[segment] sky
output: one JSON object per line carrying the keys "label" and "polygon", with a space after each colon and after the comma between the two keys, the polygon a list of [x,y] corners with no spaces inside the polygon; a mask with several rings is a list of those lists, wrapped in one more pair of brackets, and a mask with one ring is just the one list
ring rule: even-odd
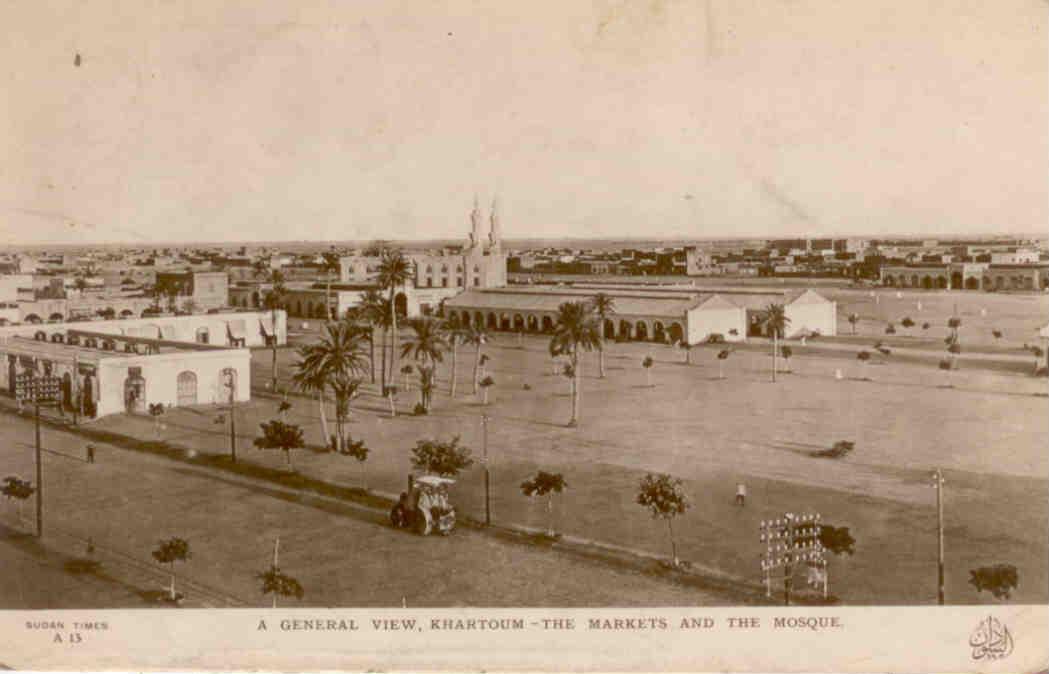
{"label": "sky", "polygon": [[1049,232],[1047,5],[1044,0],[864,0],[591,0],[274,1],[205,0],[37,1],[0,6],[0,102],[0,244],[123,242],[409,239],[465,237],[475,195],[486,209],[497,196],[506,237],[777,237],[795,235],[964,235]]}

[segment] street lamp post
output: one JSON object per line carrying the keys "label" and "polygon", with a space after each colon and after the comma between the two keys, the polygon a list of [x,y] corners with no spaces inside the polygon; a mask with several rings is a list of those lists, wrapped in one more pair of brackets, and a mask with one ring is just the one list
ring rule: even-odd
{"label": "street lamp post", "polygon": [[482,418],[483,452],[482,462],[484,467],[484,484],[485,506],[485,522],[486,526],[491,526],[490,493],[490,475],[488,463],[488,416],[483,413]]}
{"label": "street lamp post", "polygon": [[16,397],[21,401],[30,401],[34,404],[36,495],[36,528],[37,538],[42,537],[43,529],[43,514],[42,453],[40,418],[40,404],[49,404],[58,399],[61,383],[60,377],[46,375],[37,377],[31,372],[16,376]]}
{"label": "street lamp post", "polygon": [[943,487],[945,483],[941,469],[937,468],[932,476],[933,480],[932,486],[936,491],[936,499],[938,530],[938,605],[944,605],[945,601],[945,596],[944,587],[945,583],[944,560],[944,538],[943,515]]}

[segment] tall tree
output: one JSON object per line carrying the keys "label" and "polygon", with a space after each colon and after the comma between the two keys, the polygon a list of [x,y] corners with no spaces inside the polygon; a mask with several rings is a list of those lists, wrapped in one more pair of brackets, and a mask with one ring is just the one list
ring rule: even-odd
{"label": "tall tree", "polygon": [[790,323],[790,319],[785,315],[785,309],[784,305],[776,303],[770,303],[761,314],[761,323],[771,335],[773,340],[773,347],[772,356],[773,360],[772,377],[774,383],[776,379],[778,360],[778,340],[785,335],[786,326]]}
{"label": "tall tree", "polygon": [[386,353],[386,345],[390,323],[390,309],[388,301],[376,289],[369,289],[363,293],[355,310],[354,318],[362,321],[368,326],[369,332],[371,367],[371,382],[375,382],[375,359],[374,348],[376,327],[381,328],[383,332],[383,338],[381,346],[382,352],[382,373],[385,373]]}
{"label": "tall tree", "polygon": [[606,293],[600,292],[595,295],[592,300],[592,306],[594,313],[598,319],[600,340],[598,345],[599,359],[599,378],[605,378],[605,370],[604,347],[605,343],[604,328],[605,322],[607,318],[615,313],[615,299]]}
{"label": "tall tree", "polygon": [[473,383],[472,394],[477,395],[480,378],[480,373],[482,350],[488,340],[489,336],[485,328],[480,325],[469,326],[464,337],[464,344],[474,346],[475,348],[475,358],[473,372]]}
{"label": "tall tree", "polygon": [[283,452],[289,470],[294,471],[291,454],[292,449],[299,449],[305,446],[302,429],[296,424],[286,424],[277,419],[260,424],[262,435],[254,440],[255,447],[259,449],[277,449]]}
{"label": "tall tree", "polygon": [[451,356],[451,368],[449,390],[450,398],[454,399],[456,390],[457,378],[457,348],[458,344],[464,342],[469,332],[469,327],[461,324],[455,315],[445,322],[443,331],[447,337],[448,345]]}
{"label": "tall tree", "polygon": [[326,285],[326,308],[325,312],[327,321],[332,319],[331,300],[331,285],[334,274],[341,271],[340,259],[337,253],[333,251],[326,251],[322,253],[321,268],[325,275]]}
{"label": "tall tree", "polygon": [[536,496],[541,497],[546,496],[547,522],[548,526],[547,536],[551,538],[557,538],[553,520],[553,497],[555,493],[561,493],[567,486],[563,475],[559,473],[550,473],[540,470],[534,477],[521,483],[520,487],[524,495],[530,497]]}
{"label": "tall tree", "polygon": [[576,426],[579,420],[581,367],[580,350],[590,351],[600,347],[599,330],[595,316],[588,305],[582,302],[565,302],[559,306],[549,351],[567,356],[574,373],[572,391],[572,408],[569,426]]}
{"label": "tall tree", "polygon": [[172,602],[177,601],[178,597],[175,587],[175,562],[188,560],[191,556],[188,542],[178,537],[159,542],[157,548],[152,551],[152,556],[158,563],[170,565],[170,580],[169,597]]}
{"label": "tall tree", "polygon": [[381,258],[377,280],[380,288],[388,292],[391,342],[391,352],[389,368],[389,373],[384,373],[384,380],[389,384],[393,384],[397,366],[398,344],[398,335],[396,301],[396,291],[412,278],[412,263],[397,249],[385,251]]}
{"label": "tall tree", "polygon": [[278,389],[277,338],[277,312],[283,308],[286,295],[285,279],[283,273],[279,270],[271,270],[268,279],[271,287],[264,297],[264,308],[271,312],[271,320],[273,328],[273,335],[271,340],[272,352],[271,366],[272,366],[271,384],[274,391]]}
{"label": "tall tree", "polygon": [[[414,360],[420,363],[420,372],[427,370],[435,372],[437,364],[443,361],[443,352],[448,349],[448,345],[442,322],[437,319],[429,317],[421,317],[409,319],[409,325],[413,333],[411,338],[402,347],[401,357],[411,356]],[[421,403],[426,411],[430,411],[431,399],[423,390]]]}
{"label": "tall tree", "polygon": [[[325,386],[330,387],[336,397],[336,411],[338,416],[340,404],[345,408],[349,399],[345,396],[356,392],[356,388],[350,385],[368,370],[368,359],[365,353],[364,336],[362,329],[347,322],[325,324],[317,343],[302,346],[298,351],[299,360],[296,364],[296,382],[298,386],[323,391]],[[336,451],[342,451],[340,424],[337,418],[337,436]],[[325,442],[330,440],[325,430]],[[339,396],[345,397],[340,401]]]}
{"label": "tall tree", "polygon": [[684,514],[690,505],[682,488],[682,481],[665,474],[646,474],[640,482],[636,500],[637,504],[649,509],[653,517],[657,519],[663,519],[667,522],[672,551],[672,560],[675,567],[680,566],[672,524],[672,520],[677,516]]}

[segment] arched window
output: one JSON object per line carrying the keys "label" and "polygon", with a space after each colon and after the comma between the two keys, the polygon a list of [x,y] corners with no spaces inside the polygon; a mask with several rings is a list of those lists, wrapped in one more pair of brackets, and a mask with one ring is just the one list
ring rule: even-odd
{"label": "arched window", "polygon": [[197,404],[197,377],[195,373],[190,371],[182,371],[177,378],[177,402],[178,406],[185,406]]}

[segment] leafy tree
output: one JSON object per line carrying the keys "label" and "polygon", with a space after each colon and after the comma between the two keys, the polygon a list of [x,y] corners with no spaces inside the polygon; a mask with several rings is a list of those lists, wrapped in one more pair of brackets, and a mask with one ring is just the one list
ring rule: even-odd
{"label": "leafy tree", "polygon": [[921,326],[922,330],[926,331],[931,327],[930,323],[927,322],[923,322]]}
{"label": "leafy tree", "polygon": [[948,359],[941,359],[938,364],[938,368],[942,371],[947,372],[946,378],[947,376],[946,383],[943,385],[948,388],[951,387],[951,382],[949,373],[952,368],[952,362]]}
{"label": "leafy tree", "polygon": [[864,367],[863,369],[864,373],[863,380],[870,380],[866,373],[866,364],[870,361],[871,357],[870,351],[862,350],[857,353],[857,359],[863,363]]}
{"label": "leafy tree", "polygon": [[896,330],[895,326],[891,323],[890,323],[886,326],[885,330],[885,334],[892,335],[892,334],[896,334]]}
{"label": "leafy tree", "polygon": [[914,326],[915,322],[908,316],[901,319],[901,325],[905,328],[910,328]]}
{"label": "leafy tree", "polygon": [[256,574],[256,578],[262,582],[262,595],[272,595],[272,608],[277,608],[278,597],[293,597],[300,600],[304,595],[304,589],[298,580],[284,573],[275,565],[271,565],[267,570]]}
{"label": "leafy tree", "polygon": [[654,360],[650,356],[646,356],[642,361],[642,366],[646,374],[646,380],[649,387],[653,386],[651,379],[651,370],[654,364]]}
{"label": "leafy tree", "polygon": [[725,361],[728,359],[732,352],[731,349],[722,349],[717,355],[718,362],[719,366],[719,379],[725,379],[724,375],[723,368]]}
{"label": "leafy tree", "polygon": [[604,330],[604,325],[607,318],[615,313],[615,302],[614,298],[603,292],[599,292],[591,300],[592,309],[599,323],[599,341],[598,345],[599,365],[599,378],[605,378],[605,370],[604,347],[605,343]]}
{"label": "leafy tree", "polygon": [[783,358],[785,362],[786,368],[786,372],[791,373],[792,371],[789,364],[790,359],[793,354],[791,347],[785,344],[781,349],[780,353]]}
{"label": "leafy tree", "polygon": [[1001,331],[997,329],[992,329],[992,334],[996,341],[1001,339],[1003,335],[1002,331]]}
{"label": "leafy tree", "polygon": [[36,491],[31,482],[27,480],[23,480],[16,476],[8,476],[4,478],[2,489],[0,487],[0,493],[9,500],[13,499],[17,500],[19,520],[21,522],[23,515],[23,510],[24,504]]}
{"label": "leafy tree", "polygon": [[410,377],[414,372],[414,368],[410,364],[406,364],[401,368],[401,372],[403,377],[403,388],[407,391],[411,391],[410,384]]}
{"label": "leafy tree", "polygon": [[282,421],[286,422],[287,418],[287,412],[292,409],[292,404],[284,397],[278,405],[278,413]]}
{"label": "leafy tree", "polygon": [[829,525],[820,525],[819,532],[819,542],[825,549],[834,554],[839,556],[845,554],[851,556],[854,552],[855,539],[852,536],[848,527],[836,527]]}
{"label": "leafy tree", "polygon": [[176,576],[175,571],[175,563],[187,561],[191,556],[188,542],[178,537],[173,537],[167,540],[160,541],[157,547],[152,552],[152,556],[158,563],[169,565],[171,582],[170,583],[169,597],[172,602],[177,601],[178,597],[175,587]]}
{"label": "leafy tree", "polygon": [[762,313],[760,319],[761,324],[773,338],[773,349],[772,354],[773,360],[772,377],[772,381],[776,382],[777,366],[778,340],[783,337],[790,320],[785,314],[785,309],[784,305],[775,303],[770,303]]}
{"label": "leafy tree", "polygon": [[[410,319],[409,324],[414,334],[411,339],[403,345],[401,356],[406,357],[410,355],[417,361],[421,363],[420,370],[427,370],[431,373],[435,372],[437,364],[443,361],[443,353],[449,347],[443,329],[443,325],[439,320],[428,317]],[[421,403],[428,412],[431,406],[430,397],[423,392]]]}
{"label": "leafy tree", "polygon": [[553,519],[553,495],[561,493],[568,486],[561,473],[550,473],[539,470],[534,477],[521,483],[520,487],[524,495],[530,497],[536,496],[540,497],[547,496],[548,536],[552,538],[556,537]]}
{"label": "leafy tree", "polygon": [[843,441],[836,441],[832,447],[828,449],[816,450],[811,452],[811,456],[818,458],[841,458],[852,452],[855,446],[855,442],[842,440]]}
{"label": "leafy tree", "polygon": [[637,504],[649,509],[653,517],[666,520],[671,544],[673,565],[676,567],[680,565],[673,531],[672,522],[676,516],[684,514],[690,505],[683,491],[681,480],[666,474],[647,474],[641,479],[636,499]]}
{"label": "leafy tree", "polygon": [[412,451],[411,463],[412,467],[425,473],[434,474],[443,477],[456,477],[460,471],[472,466],[474,462],[470,448],[460,445],[460,436],[456,435],[450,441],[442,441],[430,439],[418,440]]}
{"label": "leafy tree", "polygon": [[255,439],[253,445],[259,449],[278,449],[284,452],[285,459],[289,470],[293,470],[291,450],[304,448],[305,444],[301,427],[293,424],[286,424],[278,420],[273,420],[260,424],[262,436]]}
{"label": "leafy tree", "polygon": [[989,591],[997,599],[1009,599],[1012,591],[1018,586],[1019,573],[1015,565],[999,563],[991,566],[985,566],[970,570],[970,578],[969,582],[978,592]]}
{"label": "leafy tree", "polygon": [[160,430],[160,421],[161,417],[165,412],[165,408],[162,403],[148,404],[148,412],[154,419],[154,433],[159,436]]}
{"label": "leafy tree", "polygon": [[856,333],[856,326],[860,320],[860,316],[856,313],[850,313],[847,318],[848,322],[851,324],[852,330],[852,334],[855,335]]}
{"label": "leafy tree", "polygon": [[335,406],[336,436],[336,451],[342,452],[345,448],[345,425],[349,418],[350,402],[358,396],[361,380],[344,374],[334,376],[330,384],[333,392]]}
{"label": "leafy tree", "polygon": [[379,287],[388,292],[391,344],[390,374],[383,377],[388,383],[392,384],[393,374],[396,368],[398,352],[398,334],[396,304],[396,291],[412,278],[412,264],[399,250],[391,249],[384,252],[380,260],[377,281]]}
{"label": "leafy tree", "polygon": [[482,405],[488,405],[489,388],[496,384],[491,376],[487,376],[480,382],[480,386],[482,390]]}
{"label": "leafy tree", "polygon": [[581,381],[581,367],[580,350],[590,351],[600,347],[601,340],[600,331],[596,318],[588,305],[582,302],[563,302],[559,307],[549,348],[551,353],[567,356],[572,367],[574,375],[572,379],[572,405],[569,426],[577,425],[580,413]]}

